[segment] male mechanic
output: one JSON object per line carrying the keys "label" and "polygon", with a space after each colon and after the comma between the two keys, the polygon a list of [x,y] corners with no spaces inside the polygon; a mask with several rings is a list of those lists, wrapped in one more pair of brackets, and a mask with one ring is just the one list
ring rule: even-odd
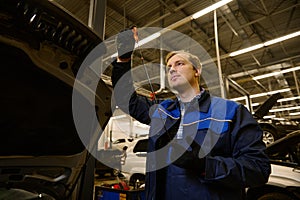
{"label": "male mechanic", "polygon": [[250,112],[242,105],[235,102],[210,95],[208,91],[200,87],[201,64],[198,57],[185,51],[172,51],[166,57],[166,69],[169,86],[176,91],[176,98],[159,101],[154,101],[139,95],[134,90],[130,74],[122,83],[118,83],[122,76],[131,71],[131,58],[134,45],[137,40],[137,27],[118,33],[117,40],[118,57],[112,64],[112,81],[115,93],[115,99],[118,106],[129,113],[132,117],[141,122],[150,125],[149,140],[146,169],[146,200],[190,200],[209,199],[216,200],[221,199],[232,200],[245,198],[245,188],[257,186],[267,183],[270,172],[270,164],[268,158],[265,154],[265,145],[262,140],[262,131],[258,124],[253,118]]}

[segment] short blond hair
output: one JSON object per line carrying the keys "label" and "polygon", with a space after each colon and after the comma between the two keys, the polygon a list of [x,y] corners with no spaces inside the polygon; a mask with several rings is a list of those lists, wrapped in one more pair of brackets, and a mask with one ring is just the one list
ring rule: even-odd
{"label": "short blond hair", "polygon": [[194,68],[199,69],[201,73],[202,67],[202,65],[199,58],[196,56],[188,52],[184,51],[172,51],[168,53],[165,59],[166,64],[169,60],[171,58],[175,55],[178,55],[182,57],[188,61],[192,64]]}

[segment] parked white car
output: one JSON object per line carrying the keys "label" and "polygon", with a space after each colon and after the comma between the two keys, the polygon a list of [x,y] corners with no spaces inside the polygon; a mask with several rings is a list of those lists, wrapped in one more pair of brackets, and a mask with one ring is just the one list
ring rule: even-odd
{"label": "parked white car", "polygon": [[272,167],[272,171],[268,183],[263,186],[259,187],[253,188],[248,189],[247,194],[247,199],[250,200],[254,199],[263,200],[300,200],[300,130],[293,132],[278,140],[268,146],[266,152],[271,159]]}
{"label": "parked white car", "polygon": [[143,183],[145,179],[146,159],[148,140],[148,139],[144,137],[140,139],[137,139],[131,142],[126,151],[126,156],[122,158],[121,172],[126,178],[129,182],[130,185],[134,185],[138,179],[141,184]]}

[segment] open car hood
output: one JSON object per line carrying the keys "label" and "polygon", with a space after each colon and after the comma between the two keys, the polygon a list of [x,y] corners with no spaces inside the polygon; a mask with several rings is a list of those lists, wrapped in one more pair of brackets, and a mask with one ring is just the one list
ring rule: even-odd
{"label": "open car hood", "polygon": [[283,98],[282,94],[280,93],[276,93],[272,95],[263,103],[263,104],[258,107],[254,114],[254,118],[255,117],[259,119],[263,119],[263,117],[267,115],[269,111],[277,102],[277,100]]}
{"label": "open car hood", "polygon": [[[92,157],[78,135],[72,112],[72,98],[74,81],[80,66],[90,51],[102,41],[96,34],[59,6],[47,1],[37,0],[0,0],[0,49],[1,53],[0,82],[1,97],[0,104],[0,130],[1,134],[0,145],[0,199],[91,199],[91,193],[93,189],[93,168],[88,170],[88,167],[93,167]],[[94,102],[89,102],[83,94],[81,101],[86,101],[87,105],[95,108],[100,126],[103,131],[111,115],[110,104],[111,92],[104,82],[99,80]],[[86,92],[78,91],[79,95]]]}

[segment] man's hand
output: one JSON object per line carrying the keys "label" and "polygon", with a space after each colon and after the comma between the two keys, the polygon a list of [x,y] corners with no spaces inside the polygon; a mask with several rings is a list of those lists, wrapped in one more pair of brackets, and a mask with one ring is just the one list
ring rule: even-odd
{"label": "man's hand", "polygon": [[192,148],[186,149],[182,146],[179,144],[172,144],[172,147],[171,160],[174,161],[173,164],[179,167],[187,169],[191,169],[199,172],[200,173],[204,172],[205,170],[205,158],[200,158],[199,156],[199,152],[201,148],[201,147],[197,142],[193,140],[190,146]]}
{"label": "man's hand", "polygon": [[131,57],[135,44],[138,40],[138,35],[137,28],[138,27],[134,26],[133,27],[123,30],[118,34],[116,38],[116,42],[118,54],[118,58],[122,61],[128,61],[132,58]]}

